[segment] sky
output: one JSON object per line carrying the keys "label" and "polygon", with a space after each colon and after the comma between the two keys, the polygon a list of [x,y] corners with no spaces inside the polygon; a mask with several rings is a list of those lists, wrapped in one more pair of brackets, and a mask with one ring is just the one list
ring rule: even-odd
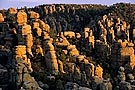
{"label": "sky", "polygon": [[11,7],[13,7],[18,8],[16,7],[20,8],[25,6],[29,7],[33,7],[38,5],[47,4],[98,4],[107,5],[111,5],[117,3],[123,2],[126,3],[130,3],[135,4],[135,0],[0,0],[0,9],[7,9]]}

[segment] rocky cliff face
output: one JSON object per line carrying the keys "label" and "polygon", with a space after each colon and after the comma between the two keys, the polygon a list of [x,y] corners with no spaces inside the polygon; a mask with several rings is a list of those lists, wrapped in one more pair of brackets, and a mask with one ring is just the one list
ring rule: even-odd
{"label": "rocky cliff face", "polygon": [[118,15],[115,11],[115,7],[118,6],[125,5],[124,9],[125,8],[133,9],[134,5],[132,4],[116,4],[110,7],[98,5],[69,5],[56,4],[52,5],[42,5],[32,8],[24,8],[20,9],[10,8],[7,10],[1,10],[0,17],[0,88],[3,90],[73,90],[71,89],[78,90],[131,90],[135,89],[134,83],[135,69],[134,70],[135,62],[134,43],[135,30],[132,21],[128,21],[126,17]]}

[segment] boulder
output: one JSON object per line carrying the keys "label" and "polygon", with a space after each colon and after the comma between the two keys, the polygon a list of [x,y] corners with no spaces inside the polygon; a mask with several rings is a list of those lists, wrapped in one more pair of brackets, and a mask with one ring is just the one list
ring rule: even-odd
{"label": "boulder", "polygon": [[85,57],[84,55],[78,55],[77,58],[80,63]]}
{"label": "boulder", "polygon": [[41,16],[39,14],[33,11],[28,12],[30,13],[30,18],[33,19],[37,19]]}
{"label": "boulder", "polygon": [[26,23],[27,21],[27,15],[24,10],[20,10],[17,14],[17,21],[18,25],[22,25]]}
{"label": "boulder", "polygon": [[76,33],[76,38],[81,38],[81,37],[80,33]]}
{"label": "boulder", "polygon": [[37,22],[33,22],[33,29],[34,29],[39,27],[39,23]]}
{"label": "boulder", "polygon": [[2,14],[0,12],[0,23],[4,21],[4,18]]}

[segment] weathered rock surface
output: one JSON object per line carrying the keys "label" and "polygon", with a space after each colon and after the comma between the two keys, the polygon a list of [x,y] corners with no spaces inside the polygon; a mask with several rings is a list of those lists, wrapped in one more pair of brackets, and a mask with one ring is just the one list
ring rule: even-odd
{"label": "weathered rock surface", "polygon": [[[49,5],[51,4],[36,6],[38,7],[29,8],[25,7],[20,9],[10,8],[7,10],[0,10],[0,89],[5,90],[134,90],[135,86],[135,55],[134,51],[135,37],[135,32],[134,11],[134,4],[122,4],[117,4],[109,7],[105,6],[97,5],[74,5],[57,4]],[[119,8],[121,12],[125,10],[123,14],[119,13]],[[128,8],[128,13],[126,11]],[[126,6],[130,5],[130,7]],[[131,15],[127,14],[131,13]]]}

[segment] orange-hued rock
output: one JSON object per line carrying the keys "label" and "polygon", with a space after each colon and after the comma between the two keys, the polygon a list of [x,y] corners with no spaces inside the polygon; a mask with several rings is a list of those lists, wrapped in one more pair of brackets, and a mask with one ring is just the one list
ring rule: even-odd
{"label": "orange-hued rock", "polygon": [[135,29],[133,29],[133,37],[135,37]]}
{"label": "orange-hued rock", "polygon": [[81,38],[81,37],[80,33],[76,33],[76,38]]}
{"label": "orange-hued rock", "polygon": [[89,43],[92,43],[93,49],[94,47],[95,37],[93,36],[89,36],[88,39]]}
{"label": "orange-hued rock", "polygon": [[31,48],[33,45],[33,38],[32,34],[28,34],[26,37],[26,41],[27,51],[31,56],[33,56]]}
{"label": "orange-hued rock", "polygon": [[28,47],[32,47],[33,43],[33,38],[32,34],[28,34],[26,37],[26,46]]}
{"label": "orange-hued rock", "polygon": [[101,29],[104,28],[104,27],[101,21],[99,19],[98,23]]}
{"label": "orange-hued rock", "polygon": [[89,35],[90,28],[86,27],[85,29],[84,27],[84,36],[86,39]]}
{"label": "orange-hued rock", "polygon": [[93,31],[91,30],[89,31],[88,42],[91,43],[93,48],[94,48],[95,38],[93,35]]}
{"label": "orange-hued rock", "polygon": [[63,69],[63,62],[59,60],[58,59],[59,70],[61,73],[65,73],[65,71]]}
{"label": "orange-hued rock", "polygon": [[17,14],[17,21],[18,25],[22,25],[26,23],[27,21],[27,15],[25,11],[24,10],[20,10]]}
{"label": "orange-hued rock", "polygon": [[33,12],[35,11],[31,11],[29,12],[30,14],[30,18],[33,19],[38,19],[40,17],[39,13]]}
{"label": "orange-hued rock", "polygon": [[107,20],[107,15],[104,15],[102,18],[105,23],[106,18]]}
{"label": "orange-hued rock", "polygon": [[[32,72],[33,71],[31,67],[31,64],[30,59],[27,58],[26,51],[26,46],[22,45],[20,45],[16,46],[16,47],[15,51],[16,49],[15,54],[16,54],[15,57],[17,64],[21,63],[19,64],[25,64],[29,71]],[[19,60],[19,58],[20,58],[20,59]]]}
{"label": "orange-hued rock", "polygon": [[69,44],[69,43],[66,39],[62,39],[61,42],[56,42],[56,45],[61,46],[68,46]]}
{"label": "orange-hued rock", "polygon": [[65,53],[63,54],[68,54],[68,51],[66,50],[61,50]]}
{"label": "orange-hued rock", "polygon": [[[24,36],[26,37],[22,39],[24,39],[24,44],[25,44],[27,48],[26,49],[27,53],[28,53],[32,56],[33,56],[31,48],[33,45],[33,37],[31,33],[27,33],[32,31],[30,30],[29,32],[29,28],[27,32],[27,29],[23,29],[22,31]],[[23,37],[18,37],[21,38]]]}
{"label": "orange-hued rock", "polygon": [[50,38],[49,34],[45,31],[43,31],[43,39],[46,39],[44,40],[49,39],[50,39]]}
{"label": "orange-hued rock", "polygon": [[17,47],[16,45],[16,50],[15,51],[16,55],[21,56],[21,55],[25,55],[26,53],[26,46],[22,45],[18,45]]}
{"label": "orange-hued rock", "polygon": [[31,34],[31,26],[27,24],[24,24],[22,27],[22,35],[26,35]]}
{"label": "orange-hued rock", "polygon": [[110,30],[109,31],[109,32],[112,36],[112,40],[116,39],[115,38],[115,36],[114,31],[112,26]]}
{"label": "orange-hued rock", "polygon": [[[27,57],[27,55],[21,55],[21,57],[18,56],[20,55],[16,55],[16,58],[15,56],[17,64],[25,64],[29,72],[32,72],[33,70],[31,66],[30,58],[29,60]],[[18,59],[19,58],[21,59]]]}
{"label": "orange-hued rock", "polygon": [[79,51],[77,50],[75,45],[70,45],[66,48],[69,50],[69,54],[72,56],[78,56],[79,55]]}
{"label": "orange-hued rock", "polygon": [[3,22],[4,20],[4,18],[2,14],[0,12],[0,22]]}
{"label": "orange-hued rock", "polygon": [[40,36],[41,36],[42,30],[41,28],[36,28],[37,30],[37,35]]}
{"label": "orange-hued rock", "polygon": [[[32,84],[35,88],[35,90],[37,90],[38,86],[39,87],[37,83],[34,79],[29,73],[31,73],[33,70],[31,66],[31,63],[29,58],[27,58],[26,51],[26,46],[24,45],[19,45],[15,47],[15,51],[16,49],[14,57],[15,61],[16,68],[17,80],[16,79],[17,86],[21,85],[22,82],[27,83],[25,82],[29,82],[27,86],[28,88],[29,86],[29,90],[33,89],[30,87],[33,87],[29,85],[31,85],[32,82]],[[26,86],[23,87],[26,89]],[[21,53],[24,52],[26,53]]]}
{"label": "orange-hued rock", "polygon": [[60,38],[56,39],[56,45],[61,46],[66,46],[70,45],[70,44],[67,39],[68,38],[66,38],[62,35],[61,34]]}
{"label": "orange-hued rock", "polygon": [[106,22],[107,20],[107,26],[110,27],[114,24],[113,23],[112,20],[108,20],[107,18]]}
{"label": "orange-hued rock", "polygon": [[33,22],[33,29],[38,28],[39,28],[39,23],[37,22]]}
{"label": "orange-hued rock", "polygon": [[121,46],[122,40],[121,39],[117,39],[119,40],[117,41]]}
{"label": "orange-hued rock", "polygon": [[47,16],[48,12],[48,7],[46,5],[44,8],[44,12]]}
{"label": "orange-hued rock", "polygon": [[45,23],[41,20],[38,19],[37,21],[39,22],[39,27],[43,30],[47,32],[50,32],[50,26],[49,25]]}
{"label": "orange-hued rock", "polygon": [[124,20],[122,23],[123,23],[123,29],[126,30],[127,28],[127,24]]}
{"label": "orange-hued rock", "polygon": [[48,13],[52,14],[53,13],[53,9],[51,5],[48,9]]}
{"label": "orange-hued rock", "polygon": [[12,8],[12,7],[8,9],[8,13],[12,14],[16,14],[17,13],[17,9],[16,8]]}
{"label": "orange-hued rock", "polygon": [[91,69],[91,75],[94,76],[94,67],[95,67],[93,63],[90,63]]}
{"label": "orange-hued rock", "polygon": [[129,47],[133,47],[135,45],[131,42],[129,42],[128,45]]}
{"label": "orange-hued rock", "polygon": [[54,50],[54,46],[51,44],[53,43],[47,42],[45,48],[45,50],[48,50],[53,51]]}
{"label": "orange-hued rock", "polygon": [[32,47],[28,47],[26,50],[28,54],[32,56],[33,58],[33,54],[31,48]]}
{"label": "orange-hued rock", "polygon": [[[134,45],[134,44],[130,42],[127,42],[126,39],[123,43],[122,40],[120,40],[122,39],[118,40],[118,42],[121,48],[118,48],[120,49],[111,56],[114,56],[117,61],[119,62],[116,62],[120,65],[124,65],[127,61],[131,64],[130,65],[132,68],[133,69],[135,64],[134,61],[134,47],[133,49]],[[119,53],[117,56],[116,53]],[[114,50],[113,51],[114,53]],[[115,56],[116,56],[117,57],[115,57]]]}
{"label": "orange-hued rock", "polygon": [[84,32],[89,32],[90,30],[90,28],[89,27],[85,27],[84,30]]}
{"label": "orange-hued rock", "polygon": [[98,65],[95,70],[95,75],[99,77],[100,78],[102,78],[103,72],[103,70],[101,66],[99,65]]}
{"label": "orange-hued rock", "polygon": [[102,28],[102,34],[106,36],[107,35],[107,31],[106,28]]}
{"label": "orange-hued rock", "polygon": [[27,62],[25,63],[27,63],[27,67],[29,72],[32,73],[33,71],[30,60],[31,59],[27,58]]}
{"label": "orange-hued rock", "polygon": [[132,69],[133,70],[135,66],[135,55],[131,55],[130,58],[130,65]]}
{"label": "orange-hued rock", "polygon": [[51,59],[56,59],[57,58],[56,55],[56,51],[48,51],[46,55],[48,56],[46,57],[49,57]]}
{"label": "orange-hued rock", "polygon": [[71,38],[75,37],[75,33],[72,31],[65,31],[64,34],[65,37]]}
{"label": "orange-hued rock", "polygon": [[121,45],[122,48],[125,48],[126,47],[128,43],[126,42],[122,42]]}
{"label": "orange-hued rock", "polygon": [[72,51],[70,51],[70,55],[72,56],[76,56],[79,55],[79,51],[76,49],[72,49]]}
{"label": "orange-hued rock", "polygon": [[122,48],[121,47],[120,52],[122,56],[127,56],[134,55],[134,51],[133,47],[124,47],[126,48]]}

